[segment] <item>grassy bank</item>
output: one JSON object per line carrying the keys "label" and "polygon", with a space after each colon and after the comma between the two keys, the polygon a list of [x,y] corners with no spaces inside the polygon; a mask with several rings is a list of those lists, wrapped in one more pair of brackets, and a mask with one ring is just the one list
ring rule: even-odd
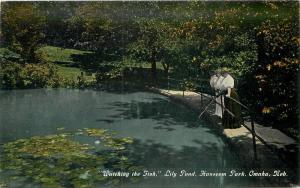
{"label": "grassy bank", "polygon": [[94,74],[90,75],[87,75],[85,71],[82,68],[78,67],[78,63],[74,60],[74,56],[93,54],[95,53],[88,51],[83,51],[74,49],[70,49],[58,47],[50,46],[46,46],[39,49],[44,55],[45,53],[45,60],[49,62],[57,65],[58,70],[58,74],[63,78],[70,80],[76,80],[79,75],[80,77],[81,73],[81,72],[85,73],[87,80],[93,80],[94,78]]}

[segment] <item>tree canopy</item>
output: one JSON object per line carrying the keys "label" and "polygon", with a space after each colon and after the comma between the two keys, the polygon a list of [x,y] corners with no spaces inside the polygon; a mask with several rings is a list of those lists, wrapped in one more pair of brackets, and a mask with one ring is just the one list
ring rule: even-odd
{"label": "tree canopy", "polygon": [[154,80],[161,77],[157,72],[159,64],[166,74],[182,79],[188,79],[196,84],[200,80],[209,77],[210,72],[223,67],[230,71],[237,80],[239,94],[243,95],[242,100],[253,108],[263,121],[268,122],[280,128],[286,126],[295,128],[299,115],[299,108],[296,102],[297,94],[297,76],[299,69],[299,32],[298,2],[289,1],[271,2],[218,2],[187,1],[183,2],[5,2],[1,4],[1,26],[2,46],[6,47],[23,58],[25,63],[38,63],[42,61],[36,50],[42,45],[50,45],[65,48],[65,47],[91,51],[94,55],[88,54],[83,58],[88,58],[80,68],[88,67],[91,72],[103,72],[105,63],[110,62],[117,67],[109,74],[119,74],[122,66],[133,66],[147,64],[151,67],[148,71]]}

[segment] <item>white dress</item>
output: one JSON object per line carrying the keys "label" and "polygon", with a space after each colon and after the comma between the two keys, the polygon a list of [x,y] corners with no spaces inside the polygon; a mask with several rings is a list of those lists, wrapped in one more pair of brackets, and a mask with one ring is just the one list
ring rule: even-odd
{"label": "white dress", "polygon": [[[223,96],[220,96],[216,98],[216,103],[217,101],[215,108],[215,115],[216,115],[222,118],[222,108],[220,104],[222,104],[223,107],[224,105],[224,100],[222,100],[223,98]],[[224,78],[223,75],[220,75],[217,80],[215,86],[215,88],[218,92],[215,94],[219,94],[217,93],[221,90],[221,84]]]}
{"label": "white dress", "polygon": [[224,78],[220,84],[220,89],[221,91],[225,91],[229,89],[227,88],[234,88],[234,80],[232,76],[230,74],[226,73],[224,74]]}
{"label": "white dress", "polygon": [[216,83],[218,79],[218,76],[216,75],[212,75],[210,79],[210,86],[215,89]]}
{"label": "white dress", "polygon": [[[219,76],[214,74],[214,76],[213,74],[210,78],[210,86],[215,90],[217,90],[217,85],[219,78]],[[219,109],[217,104],[216,103],[215,111],[215,115],[220,116],[220,114]],[[219,97],[215,99],[217,100],[215,101],[221,102],[221,98]],[[216,92],[216,96],[218,93],[219,92]],[[221,115],[222,117],[222,112]]]}
{"label": "white dress", "polygon": [[[210,84],[212,88],[213,88],[217,91],[216,94],[218,94],[218,92],[225,91],[229,90],[227,89],[229,88],[233,88],[234,86],[234,80],[232,76],[230,74],[226,73],[224,75],[220,75],[220,76],[215,75],[211,76],[210,80]],[[222,118],[223,110],[222,112],[222,106],[225,107],[224,106],[224,96],[220,96],[216,98],[216,103],[217,101],[215,108],[215,115],[216,115]],[[222,105],[223,106],[219,105],[222,104]]]}
{"label": "white dress", "polygon": [[[222,74],[223,79],[221,81],[220,79],[220,84],[218,86],[220,91],[228,91],[228,88],[234,88],[234,80],[232,76],[230,74],[226,73],[223,76]],[[218,110],[218,114],[219,112],[218,116],[221,112],[221,116],[219,117],[222,117],[222,111],[223,113],[224,109],[223,107],[223,112],[221,107],[219,104]],[[224,108],[224,96],[221,96],[220,98],[222,97],[222,104]]]}

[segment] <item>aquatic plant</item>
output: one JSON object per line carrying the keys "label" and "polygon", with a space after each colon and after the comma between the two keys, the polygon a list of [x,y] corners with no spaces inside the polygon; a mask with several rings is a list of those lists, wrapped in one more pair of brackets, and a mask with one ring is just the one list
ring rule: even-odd
{"label": "aquatic plant", "polygon": [[[134,161],[129,158],[128,153],[128,146],[134,142],[131,138],[117,138],[111,133],[103,129],[91,129],[87,128],[85,129],[76,131],[75,133],[61,133],[53,135],[37,136],[25,139],[21,139],[4,144],[2,148],[0,171],[2,178],[0,183],[4,188],[4,185],[11,185],[18,184],[22,185],[30,183],[31,184],[41,185],[43,187],[94,187],[99,184],[115,184],[128,181],[136,181],[136,179],[121,177],[106,177],[102,175],[101,171],[107,169],[114,171],[124,171],[128,172],[141,169],[134,165]],[[77,138],[78,136],[97,140],[93,143],[83,143]]]}

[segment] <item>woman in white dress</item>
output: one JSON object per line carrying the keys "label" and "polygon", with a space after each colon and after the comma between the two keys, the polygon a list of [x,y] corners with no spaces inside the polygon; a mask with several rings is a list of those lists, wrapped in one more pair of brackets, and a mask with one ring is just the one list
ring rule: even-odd
{"label": "woman in white dress", "polygon": [[[216,109],[215,114],[220,117],[222,118],[223,114],[222,108],[223,105],[224,106],[223,100],[224,102],[224,98],[221,94],[220,96],[216,98]],[[224,77],[221,73],[218,77],[218,78],[216,82],[215,88],[217,92],[218,95],[222,90],[221,91],[222,87],[221,84],[223,81]],[[222,104],[222,106],[221,105],[219,104]]]}
{"label": "woman in white dress", "polygon": [[222,114],[223,114],[222,110],[222,106],[219,104],[224,104],[222,99],[224,98],[221,94],[220,96],[221,89],[221,82],[222,82],[224,78],[222,74],[219,73],[221,72],[218,72],[213,75],[212,75],[210,79],[210,83],[211,87],[215,90],[215,96],[219,95],[217,98],[216,96],[215,114],[216,115],[222,118]]}
{"label": "woman in white dress", "polygon": [[229,128],[233,129],[234,128],[238,128],[241,126],[240,121],[241,109],[240,105],[228,98],[229,97],[230,97],[236,100],[239,100],[238,97],[236,90],[234,88],[234,80],[232,76],[228,73],[223,73],[223,78],[221,82],[220,81],[219,89],[224,92],[226,93],[224,100],[224,107],[230,111],[234,116],[233,116],[226,110],[224,110],[223,118],[222,119],[222,123],[224,128]]}
{"label": "woman in white dress", "polygon": [[[210,78],[210,85],[215,91],[216,96],[218,93],[216,90],[216,85],[219,78],[220,74],[213,74]],[[215,109],[215,115],[217,115],[217,108],[218,108],[216,104]]]}

